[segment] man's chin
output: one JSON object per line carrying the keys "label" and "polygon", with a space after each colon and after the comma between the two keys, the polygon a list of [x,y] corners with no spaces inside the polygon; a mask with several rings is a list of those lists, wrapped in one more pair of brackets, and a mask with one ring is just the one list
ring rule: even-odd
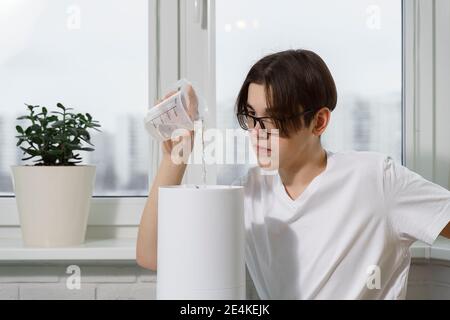
{"label": "man's chin", "polygon": [[261,169],[269,171],[276,170],[278,170],[279,167],[278,162],[273,159],[269,157],[258,157],[257,159],[258,165]]}

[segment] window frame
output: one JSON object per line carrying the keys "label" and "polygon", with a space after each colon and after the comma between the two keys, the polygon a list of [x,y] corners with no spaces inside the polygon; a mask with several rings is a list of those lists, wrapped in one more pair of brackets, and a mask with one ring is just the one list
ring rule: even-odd
{"label": "window frame", "polygon": [[435,0],[403,0],[403,70],[404,130],[404,145],[405,163],[408,168],[420,174],[425,178],[448,189],[450,185],[450,169],[448,164],[450,160],[450,151],[448,147],[448,140],[450,136],[450,128],[444,120],[450,118],[450,108],[447,104],[450,100],[450,94],[445,85],[450,82],[450,64],[447,59],[450,54],[450,44],[447,40],[450,36],[450,23],[445,15],[450,9],[449,1]]}

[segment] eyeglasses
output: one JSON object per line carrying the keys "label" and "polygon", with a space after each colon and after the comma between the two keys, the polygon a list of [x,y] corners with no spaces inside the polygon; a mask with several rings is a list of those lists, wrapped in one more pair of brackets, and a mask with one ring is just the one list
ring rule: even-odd
{"label": "eyeglasses", "polygon": [[[267,117],[269,116],[263,117],[257,117],[246,112],[242,112],[237,114],[238,120],[240,125],[242,129],[247,130],[255,128],[257,123],[259,123],[261,129],[276,129],[275,121],[281,122],[289,120],[288,118],[284,118]],[[294,115],[291,117],[299,117],[311,112],[315,110],[308,110]]]}

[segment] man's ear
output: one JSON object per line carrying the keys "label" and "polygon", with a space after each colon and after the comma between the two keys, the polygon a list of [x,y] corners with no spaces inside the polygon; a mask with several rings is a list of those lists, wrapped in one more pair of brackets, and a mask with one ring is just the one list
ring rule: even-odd
{"label": "man's ear", "polygon": [[312,133],[318,136],[321,136],[324,132],[329,123],[331,116],[331,111],[326,107],[322,107],[316,114],[314,118],[312,123],[313,123]]}

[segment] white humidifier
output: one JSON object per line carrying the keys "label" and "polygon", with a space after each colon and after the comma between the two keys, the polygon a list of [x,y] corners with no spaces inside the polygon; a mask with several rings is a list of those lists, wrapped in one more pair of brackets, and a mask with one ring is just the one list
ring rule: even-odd
{"label": "white humidifier", "polygon": [[208,186],[180,185],[182,186],[159,187],[158,213],[157,299],[207,300],[212,299],[240,300],[245,299],[245,263],[244,252],[245,238],[243,196],[243,188],[235,186]]}

